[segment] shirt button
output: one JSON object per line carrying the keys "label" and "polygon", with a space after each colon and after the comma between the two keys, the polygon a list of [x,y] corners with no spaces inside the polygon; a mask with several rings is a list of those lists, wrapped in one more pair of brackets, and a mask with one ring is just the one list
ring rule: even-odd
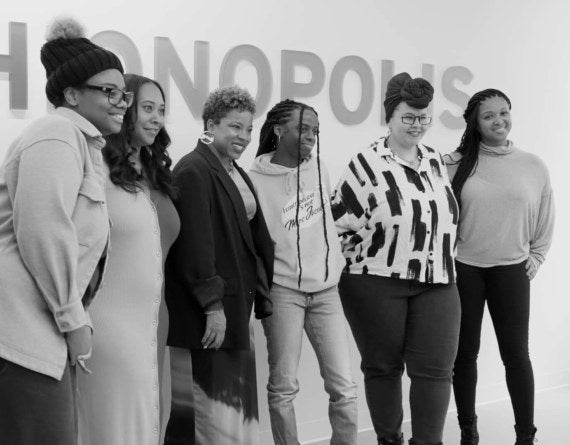
{"label": "shirt button", "polygon": [[152,324],[153,326],[157,324],[157,320],[156,319],[152,321]]}

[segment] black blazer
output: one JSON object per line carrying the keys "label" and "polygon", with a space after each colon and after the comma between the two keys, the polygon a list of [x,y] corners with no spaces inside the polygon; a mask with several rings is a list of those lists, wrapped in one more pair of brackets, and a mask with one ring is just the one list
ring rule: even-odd
{"label": "black blazer", "polygon": [[170,320],[168,345],[193,349],[202,349],[201,340],[204,334],[206,320],[205,311],[223,306],[227,321],[226,334],[221,348],[250,349],[249,322],[254,299],[256,318],[262,318],[271,314],[271,302],[269,298],[269,289],[273,275],[273,245],[254,188],[247,174],[234,162],[234,166],[244,179],[255,197],[257,208],[256,216],[248,222],[244,203],[238,189],[218,159],[205,144],[198,142],[197,147],[179,161],[173,171],[173,181],[178,190],[178,198],[175,202],[181,221],[180,234],[170,250],[165,267],[165,295]]}

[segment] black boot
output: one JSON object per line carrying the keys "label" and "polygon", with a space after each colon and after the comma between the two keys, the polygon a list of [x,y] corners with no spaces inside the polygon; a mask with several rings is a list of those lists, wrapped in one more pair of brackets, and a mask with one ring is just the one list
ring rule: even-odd
{"label": "black boot", "polygon": [[516,436],[516,440],[515,445],[533,445],[536,441],[535,436],[537,429],[534,425],[530,427],[519,427],[515,425]]}
{"label": "black boot", "polygon": [[398,436],[394,437],[390,439],[386,438],[380,438],[378,441],[378,445],[403,445],[403,435],[402,433]]}
{"label": "black boot", "polygon": [[477,428],[477,416],[470,418],[460,418],[458,415],[458,420],[461,431],[461,438],[460,445],[475,445],[479,444],[479,436]]}

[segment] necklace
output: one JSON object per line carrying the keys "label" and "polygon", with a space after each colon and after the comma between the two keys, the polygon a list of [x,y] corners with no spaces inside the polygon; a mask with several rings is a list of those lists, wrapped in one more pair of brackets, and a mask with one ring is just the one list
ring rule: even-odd
{"label": "necklace", "polygon": [[414,169],[416,169],[419,165],[421,162],[422,157],[420,153],[419,148],[416,157],[410,161],[404,159],[397,154],[396,154],[392,148],[389,143],[389,139],[386,140],[387,144],[386,143],[387,147],[395,158],[404,164]]}

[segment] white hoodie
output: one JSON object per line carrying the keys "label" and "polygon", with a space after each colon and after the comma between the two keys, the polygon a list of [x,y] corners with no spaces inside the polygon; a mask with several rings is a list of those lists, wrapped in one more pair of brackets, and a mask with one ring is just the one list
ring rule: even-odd
{"label": "white hoodie", "polygon": [[302,162],[300,170],[300,206],[299,210],[300,242],[302,277],[300,289],[298,285],[299,267],[297,248],[296,211],[297,207],[297,169],[271,163],[274,152],[257,157],[248,175],[255,185],[261,207],[271,236],[275,244],[274,283],[289,288],[309,292],[317,292],[328,288],[337,284],[342,270],[345,264],[330,207],[330,185],[328,173],[321,161],[321,175],[323,195],[325,206],[327,234],[329,247],[328,270],[328,278],[325,282],[326,244],[323,223],[323,214],[319,189],[317,162],[314,156]]}

